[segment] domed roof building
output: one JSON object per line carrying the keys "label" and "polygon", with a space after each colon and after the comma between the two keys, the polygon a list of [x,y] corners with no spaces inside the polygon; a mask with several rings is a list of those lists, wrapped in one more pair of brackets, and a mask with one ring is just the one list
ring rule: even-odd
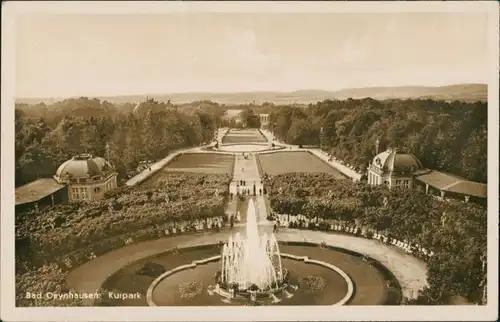
{"label": "domed roof building", "polygon": [[388,149],[385,151],[380,153],[374,157],[368,168],[368,183],[371,185],[377,185],[384,184],[390,187],[401,186],[408,188],[412,188],[414,183],[414,176],[419,173],[426,170],[419,161],[413,154],[402,151],[398,149]]}
{"label": "domed roof building", "polygon": [[54,179],[60,184],[64,184],[68,185],[69,201],[78,200],[97,200],[104,198],[104,193],[117,187],[117,174],[114,168],[108,161],[101,157],[95,157],[90,154],[80,154],[65,162],[57,169]]}
{"label": "domed roof building", "polygon": [[424,168],[418,159],[413,154],[396,149],[389,149],[376,155],[368,167],[368,184],[373,185],[386,185],[390,188],[395,187],[403,187],[422,191],[440,200],[456,200],[468,202],[470,200],[474,202],[486,205],[487,199],[487,185],[483,183],[475,182],[466,179],[455,175],[434,170]]}

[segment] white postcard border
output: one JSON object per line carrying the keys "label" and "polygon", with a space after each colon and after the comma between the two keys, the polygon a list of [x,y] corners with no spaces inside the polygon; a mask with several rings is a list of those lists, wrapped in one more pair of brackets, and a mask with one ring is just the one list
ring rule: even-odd
{"label": "white postcard border", "polygon": [[[470,1],[448,2],[260,2],[142,2],[135,1],[119,2],[104,1],[100,2],[73,2],[39,1],[33,2],[7,2],[2,4],[2,52],[1,167],[1,272],[0,319],[7,321],[234,321],[263,321],[278,320],[282,321],[385,320],[496,320],[498,316],[498,157],[499,97],[499,37],[498,33],[499,9],[497,2],[474,2]],[[488,14],[490,27],[490,57],[491,75],[488,85],[488,263],[488,304],[484,306],[353,306],[329,307],[302,306],[294,307],[234,307],[138,308],[124,307],[48,308],[15,308],[14,249],[14,148],[14,109],[15,77],[15,51],[14,28],[15,16],[19,14],[105,14],[192,13],[195,12],[259,12],[280,13],[301,12],[367,12],[371,13],[394,12],[483,12]]]}

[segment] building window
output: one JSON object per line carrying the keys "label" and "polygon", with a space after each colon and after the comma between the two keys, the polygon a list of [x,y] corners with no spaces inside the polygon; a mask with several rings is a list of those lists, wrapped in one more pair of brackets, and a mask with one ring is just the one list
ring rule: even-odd
{"label": "building window", "polygon": [[100,193],[100,189],[101,191],[100,187],[95,187],[94,190],[95,193]]}
{"label": "building window", "polygon": [[400,186],[401,184],[401,180],[396,180],[396,186]]}
{"label": "building window", "polygon": [[410,185],[408,184],[410,183],[409,180],[403,180],[403,185],[405,188],[409,188]]}
{"label": "building window", "polygon": [[72,199],[74,200],[78,200],[79,198],[79,192],[78,188],[74,188],[70,189],[72,190]]}
{"label": "building window", "polygon": [[81,199],[85,200],[88,199],[88,195],[87,190],[86,188],[80,188],[80,195]]}

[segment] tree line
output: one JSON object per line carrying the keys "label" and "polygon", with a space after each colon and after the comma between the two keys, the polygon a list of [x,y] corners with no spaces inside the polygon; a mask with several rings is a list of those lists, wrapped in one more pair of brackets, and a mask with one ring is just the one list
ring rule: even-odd
{"label": "tree line", "polygon": [[105,101],[83,97],[60,101],[48,106],[42,103],[36,105],[16,104],[16,186],[41,177],[52,176],[61,163],[78,153],[86,152],[109,158],[122,178],[142,160],[155,160],[165,156],[174,149],[199,145],[210,140],[219,126],[236,126],[260,127],[258,113],[269,112],[269,126],[278,138],[292,144],[318,145],[348,163],[364,170],[376,153],[375,142],[379,141],[379,152],[388,147],[402,147],[417,156],[426,168],[458,174],[474,181],[487,182],[487,104],[482,102],[473,103],[426,100],[389,100],[379,101],[369,98],[358,100],[327,100],[305,106],[262,104],[241,105],[240,125],[224,117],[225,110],[236,106],[227,106],[208,101],[202,101],[179,105],[150,99],[140,104],[115,104]]}
{"label": "tree line", "polygon": [[173,150],[186,147],[197,146],[210,141],[214,137],[216,129],[221,126],[221,118],[224,111],[215,104],[200,104],[189,109],[180,109],[170,103],[160,102],[150,99],[132,108],[128,105],[118,106],[108,102],[83,97],[75,99],[69,99],[47,106],[43,104],[34,105],[18,104],[15,110],[15,149],[16,185],[21,185],[41,177],[52,177],[60,164],[77,154],[89,153],[106,158],[115,166],[120,178],[125,178],[127,172],[136,168],[141,160],[157,160],[166,156]]}
{"label": "tree line", "polygon": [[402,148],[412,153],[428,168],[457,174],[474,181],[487,182],[487,104],[483,102],[467,103],[458,101],[450,102],[418,99],[378,101],[370,98],[357,100],[353,99],[343,100],[326,100],[306,107],[280,106],[272,110],[269,117],[271,129],[276,137],[288,143],[302,145],[318,145],[343,160],[363,170],[376,154],[376,143],[378,138],[380,152],[389,147]]}

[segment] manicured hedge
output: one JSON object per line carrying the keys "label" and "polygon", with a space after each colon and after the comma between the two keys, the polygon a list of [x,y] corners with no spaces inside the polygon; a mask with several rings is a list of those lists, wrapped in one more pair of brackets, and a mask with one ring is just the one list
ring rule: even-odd
{"label": "manicured hedge", "polygon": [[160,238],[172,234],[191,231],[198,229],[218,229],[212,219],[216,217],[221,225],[225,219],[224,211],[227,200],[230,177],[226,175],[173,174],[153,187],[120,188],[109,194],[105,200],[87,203],[73,203],[56,206],[43,212],[32,212],[24,214],[16,219],[16,280],[17,304],[21,306],[79,305],[82,301],[34,300],[25,298],[25,293],[40,290],[47,292],[58,292],[63,288],[66,273],[73,268],[97,256],[132,243]]}
{"label": "manicured hedge", "polygon": [[443,304],[450,296],[459,295],[476,304],[482,301],[481,293],[486,282],[486,272],[482,265],[486,263],[487,228],[487,212],[484,207],[471,203],[441,201],[415,190],[403,189],[389,189],[384,186],[371,187],[361,183],[355,183],[345,180],[336,180],[332,175],[324,174],[289,173],[267,178],[264,182],[268,190],[272,210],[276,213],[338,221],[348,225],[368,228],[395,239],[408,242],[433,251],[435,256],[428,258],[428,281],[429,287],[422,291],[422,295],[416,302],[426,304]]}

